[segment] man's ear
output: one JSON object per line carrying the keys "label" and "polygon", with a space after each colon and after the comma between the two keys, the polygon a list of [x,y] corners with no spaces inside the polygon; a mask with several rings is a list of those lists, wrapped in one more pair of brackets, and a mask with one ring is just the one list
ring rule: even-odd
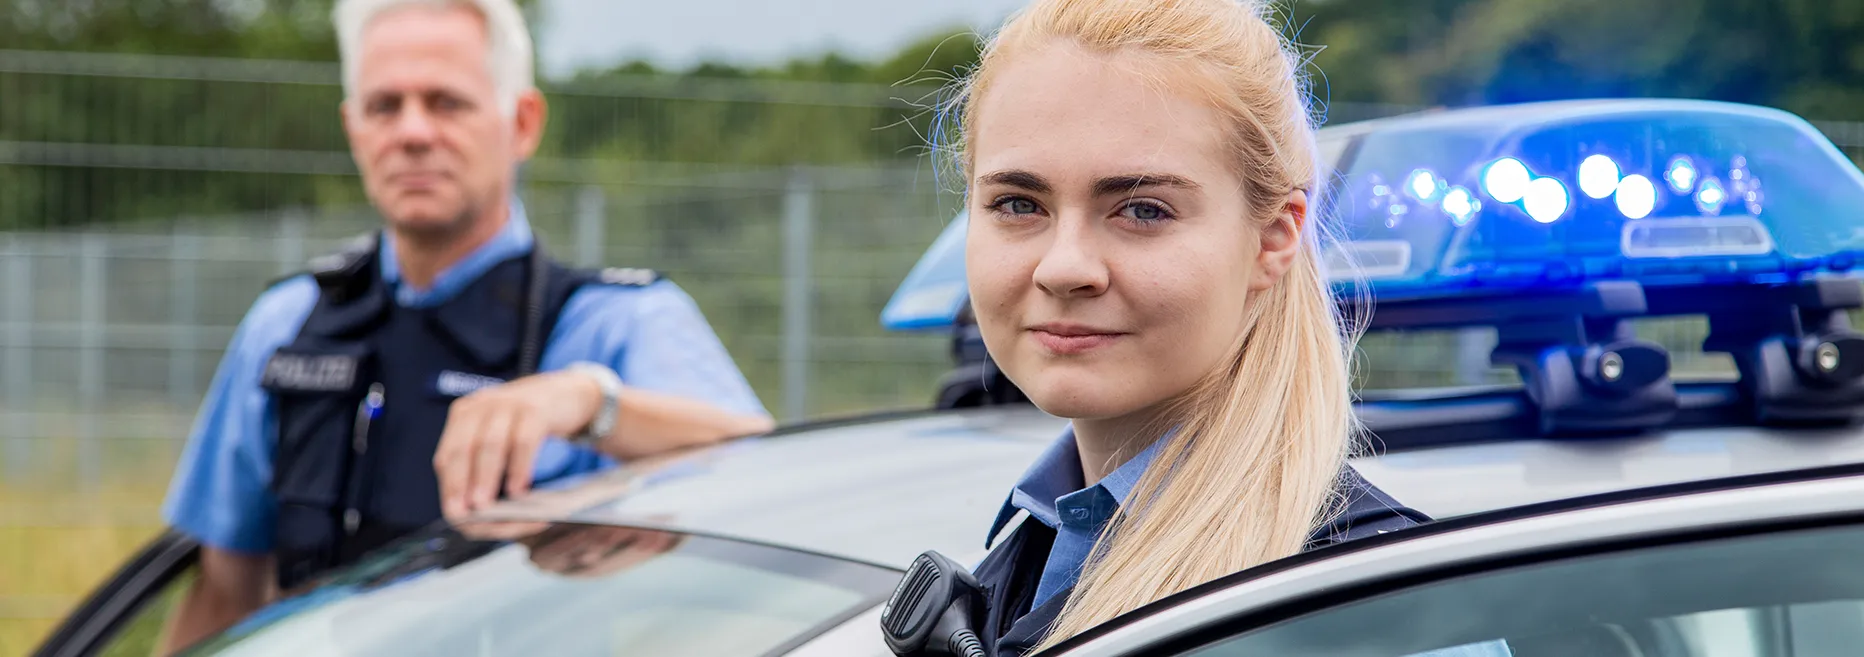
{"label": "man's ear", "polygon": [[515,131],[514,155],[516,160],[521,161],[527,160],[534,155],[540,145],[547,121],[547,104],[541,92],[535,89],[530,89],[519,95],[513,119]]}
{"label": "man's ear", "polygon": [[355,126],[351,113],[355,101],[346,97],[338,103],[338,112],[341,126],[345,134],[346,142],[351,145],[352,157],[356,156],[354,145],[357,141],[353,130]]}
{"label": "man's ear", "polygon": [[1301,244],[1301,235],[1308,220],[1309,202],[1307,194],[1302,190],[1294,190],[1288,196],[1281,210],[1274,219],[1260,229],[1260,244],[1255,271],[1250,284],[1251,291],[1263,291],[1275,285],[1292,266]]}

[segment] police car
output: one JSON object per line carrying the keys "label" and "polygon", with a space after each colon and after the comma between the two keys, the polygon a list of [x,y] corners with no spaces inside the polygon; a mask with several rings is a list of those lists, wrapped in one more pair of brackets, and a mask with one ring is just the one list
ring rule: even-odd
{"label": "police car", "polygon": [[[1406,655],[1503,639],[1514,655],[1762,656],[1855,654],[1864,639],[1864,489],[1864,339],[1847,321],[1864,303],[1858,263],[1864,241],[1864,174],[1802,119],[1765,108],[1692,101],[1619,100],[1549,103],[1444,111],[1331,127],[1321,133],[1329,171],[1322,205],[1347,233],[1327,259],[1343,298],[1380,335],[1437,330],[1493,330],[1489,360],[1512,369],[1519,383],[1364,392],[1357,408],[1377,450],[1353,463],[1371,482],[1439,522],[1322,549],[1229,576],[1134,611],[1052,649],[1051,655]],[[291,595],[189,653],[220,655],[887,655],[879,617],[913,559],[927,549],[975,562],[1009,486],[1065,425],[1024,402],[994,371],[965,316],[961,216],[933,245],[881,316],[892,329],[950,332],[958,366],[930,410],[786,427],[771,434],[643,462],[499,507],[466,524],[434,527]],[[192,567],[193,545],[167,535],[138,555],[55,631],[36,655],[142,654]],[[1667,317],[1704,317],[1707,337],[1694,347],[1732,360],[1729,376],[1703,378],[1672,371],[1682,348],[1638,337],[1638,322]]]}

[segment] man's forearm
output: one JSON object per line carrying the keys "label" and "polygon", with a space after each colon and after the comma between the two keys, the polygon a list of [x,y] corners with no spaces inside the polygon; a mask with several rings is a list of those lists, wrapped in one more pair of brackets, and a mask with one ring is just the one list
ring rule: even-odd
{"label": "man's forearm", "polygon": [[231,554],[210,548],[203,548],[196,579],[168,619],[158,650],[158,655],[169,655],[198,642],[233,625],[261,607],[270,595],[265,577],[269,570],[270,558]]}
{"label": "man's forearm", "polygon": [[615,428],[599,447],[604,452],[621,459],[636,458],[681,448],[713,443],[732,438],[760,434],[774,429],[774,420],[763,414],[750,415],[731,412],[709,403],[669,394],[629,387],[620,395]]}

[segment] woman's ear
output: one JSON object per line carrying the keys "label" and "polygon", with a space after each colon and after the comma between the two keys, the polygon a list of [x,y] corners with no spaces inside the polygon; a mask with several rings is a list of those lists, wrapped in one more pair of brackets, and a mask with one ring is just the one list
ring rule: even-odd
{"label": "woman's ear", "polygon": [[1308,197],[1305,191],[1296,189],[1289,194],[1280,212],[1260,230],[1260,244],[1254,276],[1251,281],[1251,291],[1263,291],[1275,285],[1292,266],[1299,249],[1302,231],[1308,218],[1309,206]]}

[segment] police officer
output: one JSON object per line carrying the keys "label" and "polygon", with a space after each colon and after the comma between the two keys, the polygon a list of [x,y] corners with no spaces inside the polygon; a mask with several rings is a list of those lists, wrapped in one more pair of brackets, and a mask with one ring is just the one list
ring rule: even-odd
{"label": "police officer", "polygon": [[1314,143],[1294,58],[1262,15],[1267,0],[1034,0],[1000,30],[967,84],[960,145],[967,177],[966,279],[979,332],[991,359],[1034,405],[1072,423],[1009,493],[975,576],[983,598],[969,635],[941,644],[1007,657],[1038,652],[1131,610],[1207,581],[1320,546],[1396,531],[1426,521],[1358,476],[1346,461],[1354,437],[1349,343],[1321,272],[1308,195],[1316,183]]}
{"label": "police officer", "polygon": [[545,101],[532,85],[531,45],[523,18],[511,0],[341,0],[335,11],[346,88],[341,117],[368,196],[385,221],[384,229],[264,291],[238,326],[181,459],[164,511],[168,523],[202,543],[199,578],[172,619],[165,644],[173,649],[229,626],[278,592],[442,517],[460,517],[498,497],[610,466],[616,459],[767,431],[771,420],[694,303],[673,283],[645,270],[579,271],[562,266],[540,250],[513,190],[516,169],[538,146],[545,119]]}

